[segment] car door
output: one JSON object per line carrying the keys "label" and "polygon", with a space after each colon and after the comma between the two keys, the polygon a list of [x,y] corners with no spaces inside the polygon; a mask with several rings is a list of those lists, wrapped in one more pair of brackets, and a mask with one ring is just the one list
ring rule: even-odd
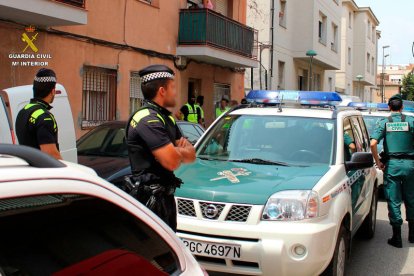
{"label": "car door", "polygon": [[[362,222],[362,218],[363,213],[361,209],[361,206],[365,198],[363,191],[365,182],[365,175],[364,170],[351,170],[347,172],[348,179],[348,183],[351,189],[351,195],[353,215],[353,224],[357,229]],[[353,153],[358,152],[363,152],[367,150],[364,146],[364,141],[362,131],[359,125],[359,120],[355,117],[349,117],[344,119],[344,150],[345,162],[350,160]]]}

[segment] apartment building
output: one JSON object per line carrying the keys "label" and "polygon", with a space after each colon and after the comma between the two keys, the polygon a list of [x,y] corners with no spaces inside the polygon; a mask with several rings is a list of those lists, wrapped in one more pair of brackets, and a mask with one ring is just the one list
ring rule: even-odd
{"label": "apartment building", "polygon": [[[63,84],[68,92],[78,137],[91,128],[109,120],[120,119],[126,120],[132,112],[140,106],[143,98],[140,88],[139,69],[152,64],[164,64],[174,69],[179,96],[177,109],[186,103],[190,94],[205,96],[205,113],[207,125],[214,120],[214,107],[222,97],[239,100],[244,97],[244,69],[258,66],[256,48],[257,31],[246,25],[246,0],[213,0],[213,9],[200,8],[201,0],[188,1],[184,0],[124,0],[120,1],[100,0],[27,0],[23,1],[5,0],[0,2],[0,34],[3,38],[0,43],[0,70],[2,74],[0,81],[0,89],[32,83],[34,74],[40,67],[50,67],[56,71],[59,83]],[[24,33],[28,40],[21,41]]]}
{"label": "apartment building", "polygon": [[341,37],[341,68],[336,73],[336,90],[347,95],[359,96],[364,101],[372,101],[377,89],[376,85],[377,65],[378,40],[381,34],[377,30],[379,22],[372,10],[368,7],[358,7],[354,0],[342,0]]}

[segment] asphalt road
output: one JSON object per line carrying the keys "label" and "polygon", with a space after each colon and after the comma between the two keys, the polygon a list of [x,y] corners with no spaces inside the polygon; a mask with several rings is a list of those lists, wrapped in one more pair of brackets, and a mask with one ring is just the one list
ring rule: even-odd
{"label": "asphalt road", "polygon": [[[408,243],[408,224],[405,222],[402,229],[403,241],[403,248],[399,249],[392,247],[387,244],[387,240],[392,234],[392,229],[388,221],[386,202],[382,201],[378,202],[377,223],[377,227],[375,235],[373,239],[368,241],[358,237],[353,240],[351,257],[348,263],[348,275],[352,276],[356,275],[373,276],[377,276],[410,275],[414,275],[414,244]],[[211,276],[223,276],[227,274],[209,272]],[[405,209],[402,207],[403,217],[405,219]]]}
{"label": "asphalt road", "polygon": [[[377,223],[377,227],[375,235],[373,239],[368,241],[359,238],[355,238],[352,245],[352,253],[350,261],[348,265],[348,275],[414,275],[414,244],[408,243],[408,224],[405,222],[402,229],[403,243],[403,249],[398,249],[390,246],[386,243],[392,232],[391,226],[389,224],[388,219],[386,202],[380,201],[378,204]],[[405,219],[405,209],[402,207],[403,217]]]}

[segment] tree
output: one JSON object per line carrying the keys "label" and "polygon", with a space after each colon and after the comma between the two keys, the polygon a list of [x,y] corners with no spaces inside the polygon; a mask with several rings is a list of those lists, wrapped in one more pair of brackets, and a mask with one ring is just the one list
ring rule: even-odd
{"label": "tree", "polygon": [[414,100],[414,74],[412,70],[411,72],[404,76],[402,80],[402,82],[401,93],[404,99],[412,101]]}

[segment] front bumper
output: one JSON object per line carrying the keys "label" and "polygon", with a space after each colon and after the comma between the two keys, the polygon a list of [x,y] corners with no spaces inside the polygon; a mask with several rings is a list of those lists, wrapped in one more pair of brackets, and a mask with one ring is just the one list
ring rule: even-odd
{"label": "front bumper", "polygon": [[[247,275],[318,275],[326,268],[332,257],[337,235],[337,224],[330,220],[328,216],[312,220],[296,222],[261,221],[248,220],[244,223],[221,221],[179,216],[177,235],[182,238],[196,241],[223,244],[241,245],[241,258],[236,260],[199,256],[194,256],[206,270]],[[252,206],[251,217],[259,218],[264,206]],[[307,249],[304,255],[295,255],[294,248],[299,245]]]}

